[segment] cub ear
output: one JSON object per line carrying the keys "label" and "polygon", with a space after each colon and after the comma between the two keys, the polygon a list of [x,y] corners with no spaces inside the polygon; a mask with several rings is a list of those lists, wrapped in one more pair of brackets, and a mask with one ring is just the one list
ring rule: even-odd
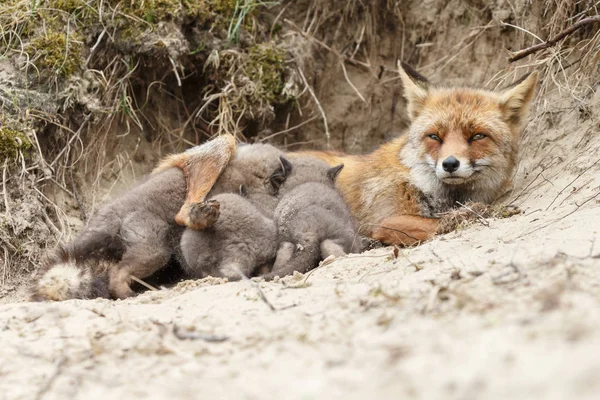
{"label": "cub ear", "polygon": [[404,96],[408,102],[407,107],[408,114],[411,120],[415,119],[421,111],[428,95],[429,88],[429,84],[428,80],[417,72],[409,65],[398,60],[398,69],[404,90]]}
{"label": "cub ear", "polygon": [[280,187],[286,180],[291,173],[292,169],[292,164],[284,157],[280,155],[279,161],[280,159],[280,165],[270,177],[270,183],[277,191]]}
{"label": "cub ear", "polygon": [[244,184],[241,184],[239,188],[239,192],[240,196],[247,198],[248,197],[248,193],[247,188]]}
{"label": "cub ear", "polygon": [[340,164],[340,165],[328,169],[327,174],[328,178],[333,182],[335,182],[336,179],[339,174],[343,168],[344,166],[344,164]]}
{"label": "cub ear", "polygon": [[506,118],[511,124],[520,125],[525,119],[527,117],[529,105],[533,97],[537,82],[538,74],[536,70],[532,73],[524,76],[509,88],[500,93],[500,106]]}
{"label": "cub ear", "polygon": [[291,162],[284,157],[285,156],[281,156],[279,157],[283,174],[286,178],[291,174],[293,168]]}

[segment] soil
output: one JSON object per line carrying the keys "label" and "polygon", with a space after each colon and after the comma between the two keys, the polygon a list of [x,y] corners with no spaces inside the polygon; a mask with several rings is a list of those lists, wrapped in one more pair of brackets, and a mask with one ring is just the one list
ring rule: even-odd
{"label": "soil", "polygon": [[[534,1],[496,2],[486,7],[476,1],[417,1],[400,6],[403,23],[389,23],[394,16],[383,11],[386,1],[377,1],[347,19],[335,15],[339,11],[327,1],[292,1],[283,16],[302,28],[305,15],[321,15],[321,22],[310,29],[321,41],[336,49],[359,47],[356,57],[364,64],[346,62],[346,79],[336,54],[300,35],[284,44],[309,55],[302,66],[326,114],[331,138],[327,141],[322,116],[307,92],[297,104],[305,113],[280,109],[267,127],[249,124],[244,133],[254,141],[312,119],[300,128],[277,136],[272,142],[286,148],[328,148],[362,154],[402,132],[407,123],[401,87],[394,72],[396,58],[408,60],[435,83],[496,87],[506,85],[537,62],[543,78],[525,131],[520,164],[512,190],[501,202],[517,206],[524,212],[506,219],[489,219],[466,226],[417,247],[398,251],[388,247],[336,259],[305,275],[296,275],[277,282],[228,282],[213,278],[184,282],[123,301],[75,300],[57,303],[27,303],[27,283],[35,269],[35,261],[0,282],[0,399],[99,398],[191,398],[204,397],[258,399],[358,398],[459,399],[599,399],[600,392],[600,264],[600,93],[598,57],[592,67],[561,71],[555,59],[542,57],[513,65],[506,64],[507,52],[534,44],[529,34],[505,24],[517,25],[546,38],[551,32],[552,16]],[[172,135],[117,119],[82,138],[104,143],[94,149],[93,160],[73,174],[85,211],[91,213],[102,200],[127,188],[136,177],[151,170],[161,155],[190,145],[171,141]],[[80,207],[66,190],[46,185],[43,190],[56,209],[31,198],[34,189],[9,178],[8,193],[14,227],[24,220],[19,241],[34,259],[60,239],[65,240],[83,225]],[[152,126],[181,126],[180,108],[166,93],[154,96]],[[600,49],[595,31],[586,31],[564,43],[574,52],[562,55],[570,61],[587,60],[585,51]],[[182,131],[180,135],[195,144],[205,137]],[[39,138],[50,149],[54,137]],[[589,40],[587,48],[577,47],[582,38]],[[60,183],[70,191],[73,187],[69,179]],[[287,23],[283,31],[295,32]]]}

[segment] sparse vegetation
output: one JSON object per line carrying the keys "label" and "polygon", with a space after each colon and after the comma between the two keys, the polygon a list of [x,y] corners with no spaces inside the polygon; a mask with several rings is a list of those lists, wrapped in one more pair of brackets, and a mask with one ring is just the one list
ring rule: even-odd
{"label": "sparse vegetation", "polygon": [[26,134],[15,129],[4,126],[0,123],[0,160],[3,164],[5,160],[14,160],[20,153],[23,154],[30,150],[32,146],[31,140],[27,136]]}

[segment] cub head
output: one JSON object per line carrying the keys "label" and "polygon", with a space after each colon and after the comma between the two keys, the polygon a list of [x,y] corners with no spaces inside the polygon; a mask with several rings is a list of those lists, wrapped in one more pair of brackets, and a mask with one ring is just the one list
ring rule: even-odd
{"label": "cub head", "polygon": [[510,178],[516,165],[521,132],[528,113],[528,108],[536,86],[537,72],[524,77],[509,88],[497,92],[466,88],[447,88],[433,86],[404,62],[399,67],[399,71],[408,105],[408,112],[411,122],[406,143],[400,155],[402,162],[411,169],[411,181],[426,194],[433,196],[454,191],[463,192],[461,198],[485,202],[493,201]]}
{"label": "cub head", "polygon": [[238,146],[235,155],[230,162],[219,178],[213,190],[212,195],[226,192],[233,193],[238,192],[243,185],[246,194],[265,194],[276,196],[281,185],[290,173],[291,166],[287,160],[283,157],[283,152],[272,145],[266,144],[249,144]]}
{"label": "cub head", "polygon": [[286,192],[296,187],[305,183],[312,182],[322,183],[330,186],[334,186],[337,177],[343,168],[343,163],[337,166],[331,167],[325,162],[310,156],[298,155],[292,155],[288,162],[291,168],[290,172],[281,187],[281,192]]}

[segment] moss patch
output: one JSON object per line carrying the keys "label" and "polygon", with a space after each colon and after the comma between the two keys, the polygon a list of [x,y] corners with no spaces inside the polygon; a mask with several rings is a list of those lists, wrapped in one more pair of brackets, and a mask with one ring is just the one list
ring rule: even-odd
{"label": "moss patch", "polygon": [[260,83],[260,96],[265,100],[271,103],[284,103],[289,100],[286,96],[282,96],[284,85],[284,78],[283,80],[285,55],[283,51],[272,44],[263,44],[252,46],[249,50],[249,59],[246,70],[248,77],[256,83]]}
{"label": "moss patch", "polygon": [[27,47],[27,51],[34,54],[35,61],[34,62],[36,66],[41,72],[46,71],[50,71],[64,77],[70,76],[81,68],[82,64],[82,45],[77,34],[68,35],[62,32],[49,32],[46,34],[38,37],[31,41]]}
{"label": "moss patch", "polygon": [[13,159],[17,157],[18,153],[28,151],[32,146],[30,139],[23,133],[7,127],[0,127],[0,161],[3,161],[7,159]]}

